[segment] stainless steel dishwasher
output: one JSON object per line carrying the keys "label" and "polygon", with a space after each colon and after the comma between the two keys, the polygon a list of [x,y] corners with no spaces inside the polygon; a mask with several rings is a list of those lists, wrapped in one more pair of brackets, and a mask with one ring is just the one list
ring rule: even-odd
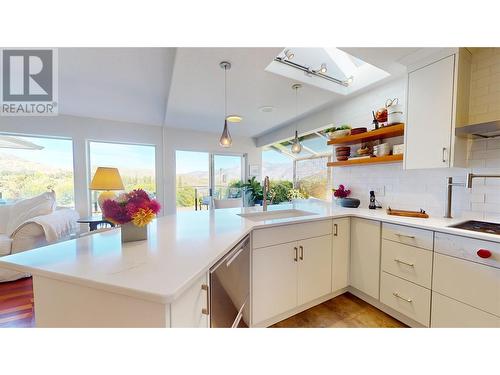
{"label": "stainless steel dishwasher", "polygon": [[210,326],[214,328],[241,328],[248,327],[249,322],[250,284],[250,240],[248,236],[241,241],[221,260],[210,269]]}

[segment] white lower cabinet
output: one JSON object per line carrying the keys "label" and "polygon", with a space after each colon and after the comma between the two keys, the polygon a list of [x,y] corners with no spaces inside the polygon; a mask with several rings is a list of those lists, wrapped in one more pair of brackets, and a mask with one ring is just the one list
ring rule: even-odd
{"label": "white lower cabinet", "polygon": [[432,302],[431,327],[442,328],[500,328],[500,318],[494,315],[483,311],[448,297],[442,295],[436,292],[432,292]]}
{"label": "white lower cabinet", "polygon": [[297,262],[295,259],[297,243],[293,242],[261,248],[253,250],[252,259],[252,319],[254,324],[263,321],[293,308],[297,305]]}
{"label": "white lower cabinet", "polygon": [[195,282],[178,298],[170,305],[170,316],[171,327],[178,328],[209,328],[209,322],[208,315],[202,312],[207,312],[209,310],[208,283],[208,274],[204,274]]}
{"label": "white lower cabinet", "polygon": [[271,246],[254,249],[252,255],[252,323],[256,325],[330,293],[331,289],[332,235],[317,237]]}
{"label": "white lower cabinet", "polygon": [[357,218],[351,218],[351,246],[350,269],[350,284],[355,288],[376,299],[379,299],[380,256],[381,223],[377,221]]}
{"label": "white lower cabinet", "polygon": [[332,262],[332,237],[330,235],[303,240],[299,242],[298,283],[298,306],[316,299],[331,292],[332,274],[331,266]]}
{"label": "white lower cabinet", "polygon": [[416,321],[425,326],[429,327],[430,315],[431,291],[428,289],[382,271],[381,279],[380,296],[380,301],[386,305]]}
{"label": "white lower cabinet", "polygon": [[350,218],[333,219],[332,254],[332,291],[336,291],[349,286],[350,249]]}

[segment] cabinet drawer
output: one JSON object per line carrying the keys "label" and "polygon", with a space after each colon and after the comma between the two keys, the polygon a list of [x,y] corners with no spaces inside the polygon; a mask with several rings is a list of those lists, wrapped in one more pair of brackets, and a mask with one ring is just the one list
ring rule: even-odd
{"label": "cabinet drawer", "polygon": [[382,238],[393,241],[425,249],[432,250],[433,248],[433,232],[431,231],[395,224],[383,223],[382,230]]}
{"label": "cabinet drawer", "polygon": [[207,303],[208,299],[207,295],[208,291],[202,288],[203,285],[208,285],[208,275],[203,275],[177,299],[171,304],[171,327],[177,328],[181,328],[185,327],[190,328],[197,328],[195,327],[206,328],[209,326],[208,316],[202,313],[202,310],[208,308]]}
{"label": "cabinet drawer", "polygon": [[450,328],[500,328],[500,318],[450,298],[435,292],[432,292],[432,304],[431,327]]}
{"label": "cabinet drawer", "polygon": [[382,242],[382,259],[381,264],[382,270],[394,275],[415,283],[429,289],[431,288],[432,266],[432,252],[430,251],[383,239]]}
{"label": "cabinet drawer", "polygon": [[434,253],[434,265],[432,289],[439,293],[495,315],[500,316],[500,270],[496,268],[444,255],[438,253]]}
{"label": "cabinet drawer", "polygon": [[[484,241],[465,237],[440,233],[436,233],[435,240],[435,251],[447,255],[472,261],[478,263],[489,265],[500,269],[500,243],[488,241]],[[479,249],[489,250],[492,255],[488,258],[481,258],[476,254]]]}
{"label": "cabinet drawer", "polygon": [[380,296],[380,301],[386,305],[416,321],[428,327],[430,318],[430,304],[431,292],[427,289],[382,271],[381,279]]}
{"label": "cabinet drawer", "polygon": [[253,248],[258,248],[280,244],[309,238],[318,237],[331,234],[333,226],[331,220],[325,220],[321,221],[316,221],[304,223],[278,226],[255,230],[253,233]]}

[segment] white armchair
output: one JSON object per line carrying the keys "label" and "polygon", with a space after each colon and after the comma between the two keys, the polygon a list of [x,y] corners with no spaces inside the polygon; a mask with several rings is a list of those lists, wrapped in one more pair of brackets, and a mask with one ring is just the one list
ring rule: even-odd
{"label": "white armchair", "polygon": [[[59,241],[72,233],[77,227],[76,221],[79,217],[78,213],[74,210],[68,209],[60,209],[54,210],[54,206],[49,203],[42,202],[45,207],[33,209],[33,205],[29,206],[24,202],[20,204],[10,205],[0,205],[0,257],[13,254],[43,246]],[[27,276],[26,274],[22,274],[5,269],[0,269],[0,282],[15,280]],[[38,204],[41,201],[38,196]],[[18,211],[24,209],[24,213]],[[31,215],[25,213],[30,211]]]}

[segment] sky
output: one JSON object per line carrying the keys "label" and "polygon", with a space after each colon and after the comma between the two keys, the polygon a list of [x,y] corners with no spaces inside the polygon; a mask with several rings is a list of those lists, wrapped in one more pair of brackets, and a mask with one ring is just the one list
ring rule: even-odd
{"label": "sky", "polygon": [[[109,166],[116,167],[120,169],[150,169],[154,172],[155,166],[155,147],[144,145],[134,145],[110,143],[90,142],[90,161],[92,167],[105,166]],[[72,140],[66,139],[43,138],[39,137],[16,137],[30,142],[45,148],[41,150],[6,149],[1,149],[2,153],[16,156],[23,159],[57,168],[68,170],[73,170],[73,149]]]}
{"label": "sky", "polygon": [[[209,172],[209,153],[205,152],[183,151],[178,150],[176,153],[176,174],[183,174],[198,171],[202,171]],[[215,169],[230,169],[238,167],[241,167],[241,156],[221,155],[214,155]]]}
{"label": "sky", "polygon": [[34,162],[52,166],[53,167],[68,170],[73,170],[73,161],[72,140],[32,137],[15,137],[17,138],[31,142],[44,147],[42,150],[34,150],[12,149],[6,148],[0,149],[2,153],[11,155]]}

